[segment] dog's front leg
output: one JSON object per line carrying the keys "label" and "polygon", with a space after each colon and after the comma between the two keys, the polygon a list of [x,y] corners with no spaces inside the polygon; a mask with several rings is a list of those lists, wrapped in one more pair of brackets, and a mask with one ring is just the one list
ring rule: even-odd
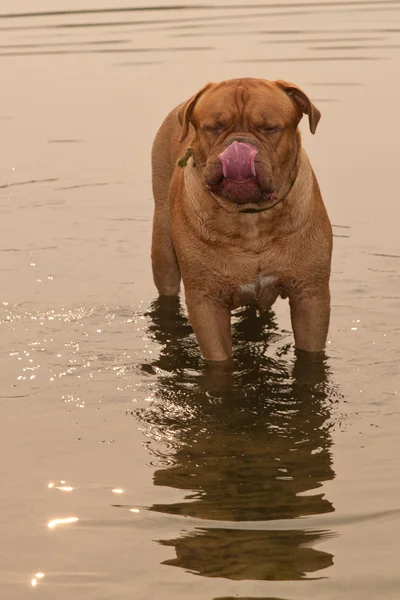
{"label": "dog's front leg", "polygon": [[291,313],[291,318],[296,348],[310,352],[319,352],[324,350],[328,332],[330,316],[330,296],[329,283],[322,286],[318,289],[309,294],[302,292],[289,294],[289,298]]}
{"label": "dog's front leg", "polygon": [[186,300],[188,310],[189,318],[199,344],[203,358],[209,361],[226,361],[230,359],[232,354],[231,323],[231,313],[229,308],[222,300],[210,298],[202,291],[192,289],[190,290],[185,290]]}

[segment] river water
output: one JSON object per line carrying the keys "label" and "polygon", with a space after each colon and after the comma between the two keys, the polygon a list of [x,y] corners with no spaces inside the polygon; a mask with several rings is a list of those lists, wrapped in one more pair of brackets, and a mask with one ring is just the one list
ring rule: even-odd
{"label": "river water", "polygon": [[[1,597],[5,599],[162,600],[343,600],[400,599],[400,343],[399,140],[400,0],[304,1],[240,4],[234,0],[193,4],[159,2],[128,6],[116,0],[2,0],[0,11],[1,124],[0,197],[1,221],[0,256],[0,352]],[[149,261],[152,209],[149,157],[153,136],[166,113],[206,83],[239,76],[285,79],[302,86],[323,114],[315,137],[302,122],[303,142],[315,168],[335,231],[332,284],[333,310],[326,362],[308,365],[295,360],[287,302],[280,301],[262,322],[252,311],[236,311],[233,321],[236,371],[218,377],[204,369],[182,304],[157,302]]]}

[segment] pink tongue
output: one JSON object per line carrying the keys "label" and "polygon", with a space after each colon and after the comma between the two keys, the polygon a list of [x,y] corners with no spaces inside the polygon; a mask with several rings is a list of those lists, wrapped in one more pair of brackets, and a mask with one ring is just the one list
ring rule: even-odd
{"label": "pink tongue", "polygon": [[226,148],[219,156],[223,169],[223,174],[225,178],[229,178],[238,181],[243,181],[255,177],[256,175],[254,160],[258,150],[250,144],[235,141]]}

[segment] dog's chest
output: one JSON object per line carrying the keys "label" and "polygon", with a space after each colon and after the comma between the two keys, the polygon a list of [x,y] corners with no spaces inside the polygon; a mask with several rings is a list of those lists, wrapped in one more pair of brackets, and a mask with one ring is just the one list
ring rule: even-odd
{"label": "dog's chest", "polygon": [[257,305],[260,307],[267,307],[273,304],[278,296],[277,281],[277,277],[272,275],[261,275],[261,274],[252,281],[240,284],[236,287],[234,296],[236,300],[235,304],[239,305],[248,303]]}

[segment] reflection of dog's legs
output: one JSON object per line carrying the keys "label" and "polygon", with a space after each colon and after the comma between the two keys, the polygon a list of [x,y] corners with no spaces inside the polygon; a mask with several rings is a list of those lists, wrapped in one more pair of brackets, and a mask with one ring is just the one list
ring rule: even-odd
{"label": "reflection of dog's legs", "polygon": [[324,350],[329,327],[330,311],[330,294],[328,285],[326,285],[316,294],[310,297],[290,297],[291,318],[296,348],[311,352],[318,352]]}
{"label": "reflection of dog's legs", "polygon": [[234,371],[234,361],[214,362],[209,362],[205,363],[205,364],[202,376],[200,379],[201,385],[205,391],[214,396],[225,395],[232,391],[234,379],[233,377]]}
{"label": "reflection of dog's legs", "polygon": [[153,226],[152,249],[151,254],[152,258],[153,278],[159,294],[169,296],[179,295],[181,276],[172,240],[169,210],[167,206],[156,207],[154,217]]}
{"label": "reflection of dog's legs", "polygon": [[326,357],[325,353],[314,354],[297,350],[293,371],[293,377],[296,383],[304,389],[316,393],[316,386],[320,385],[319,392],[323,393],[325,384],[327,383],[328,375],[328,370],[326,362]]}
{"label": "reflection of dog's legs", "polygon": [[224,361],[230,359],[232,352],[231,327],[230,325],[231,313],[229,308],[220,302],[212,300],[197,290],[185,290],[188,312],[190,321],[199,343],[203,358],[212,361]]}

